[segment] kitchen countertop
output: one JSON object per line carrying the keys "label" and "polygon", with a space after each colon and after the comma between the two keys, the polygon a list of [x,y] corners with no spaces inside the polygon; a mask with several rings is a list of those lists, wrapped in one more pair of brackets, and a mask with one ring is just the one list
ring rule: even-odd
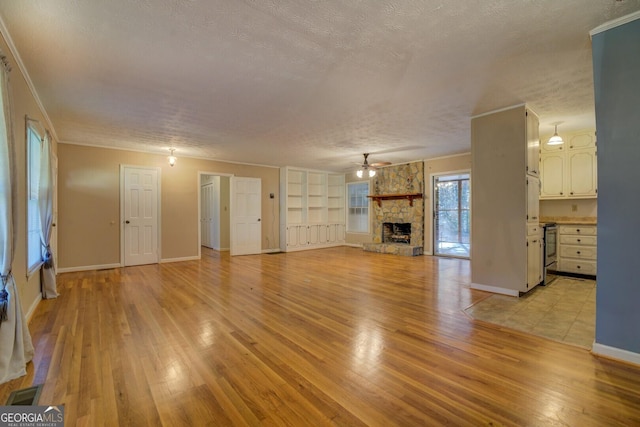
{"label": "kitchen countertop", "polygon": [[553,222],[561,225],[564,224],[594,225],[597,225],[597,217],[577,217],[560,216],[540,217],[540,223]]}

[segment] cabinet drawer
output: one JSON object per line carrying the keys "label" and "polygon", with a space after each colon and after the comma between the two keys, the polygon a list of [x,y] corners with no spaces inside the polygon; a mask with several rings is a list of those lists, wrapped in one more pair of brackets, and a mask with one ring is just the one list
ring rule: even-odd
{"label": "cabinet drawer", "polygon": [[595,260],[597,253],[597,248],[593,246],[578,246],[564,245],[560,245],[560,258],[575,258],[591,260]]}
{"label": "cabinet drawer", "polygon": [[558,271],[592,275],[596,275],[596,261],[569,260],[563,260],[565,259],[559,261]]}
{"label": "cabinet drawer", "polygon": [[597,245],[597,236],[579,235],[561,235],[560,238],[560,244],[579,245],[584,245],[593,246]]}
{"label": "cabinet drawer", "polygon": [[597,235],[597,227],[593,225],[560,225],[559,230],[560,234],[584,235]]}
{"label": "cabinet drawer", "polygon": [[527,234],[529,236],[538,236],[542,235],[542,229],[539,225],[535,224],[533,225],[528,225],[527,228],[528,229]]}

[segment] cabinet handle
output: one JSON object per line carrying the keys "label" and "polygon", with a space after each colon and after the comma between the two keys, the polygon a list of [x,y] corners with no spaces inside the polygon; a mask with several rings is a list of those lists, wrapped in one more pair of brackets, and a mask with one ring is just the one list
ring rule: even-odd
{"label": "cabinet handle", "polygon": [[580,229],[576,229],[576,232],[579,233],[580,233]]}
{"label": "cabinet handle", "polygon": [[581,267],[582,266],[578,265],[577,268],[580,269]]}
{"label": "cabinet handle", "polygon": [[581,252],[579,251],[575,252],[579,255]]}
{"label": "cabinet handle", "polygon": [[569,193],[572,195],[575,193],[571,192]]}
{"label": "cabinet handle", "polygon": [[563,192],[560,192],[560,195],[563,195]]}
{"label": "cabinet handle", "polygon": [[581,242],[581,239],[577,239],[577,242]]}

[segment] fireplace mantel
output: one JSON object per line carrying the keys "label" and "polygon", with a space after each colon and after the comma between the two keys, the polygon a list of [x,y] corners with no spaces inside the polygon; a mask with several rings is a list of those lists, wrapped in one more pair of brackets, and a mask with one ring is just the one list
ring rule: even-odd
{"label": "fireplace mantel", "polygon": [[420,193],[408,193],[406,194],[388,194],[372,195],[368,195],[367,197],[377,202],[378,206],[381,207],[381,200],[389,200],[408,199],[410,206],[413,206],[413,200],[421,198],[424,196]]}

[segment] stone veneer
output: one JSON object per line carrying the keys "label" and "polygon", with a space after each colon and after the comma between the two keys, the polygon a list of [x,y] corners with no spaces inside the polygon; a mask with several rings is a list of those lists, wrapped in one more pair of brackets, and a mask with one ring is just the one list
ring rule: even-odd
{"label": "stone veneer", "polygon": [[[371,202],[372,214],[372,229],[373,243],[364,244],[364,249],[368,251],[388,253],[409,256],[422,255],[424,243],[424,198],[413,199],[413,207],[407,199],[389,200],[381,200],[381,206],[375,201]],[[424,182],[424,163],[420,161],[407,164],[387,167],[378,169],[377,174],[371,181],[370,191],[372,195],[423,194]],[[392,243],[382,243],[382,230],[384,222],[405,223],[411,223],[411,237],[410,244]]]}

